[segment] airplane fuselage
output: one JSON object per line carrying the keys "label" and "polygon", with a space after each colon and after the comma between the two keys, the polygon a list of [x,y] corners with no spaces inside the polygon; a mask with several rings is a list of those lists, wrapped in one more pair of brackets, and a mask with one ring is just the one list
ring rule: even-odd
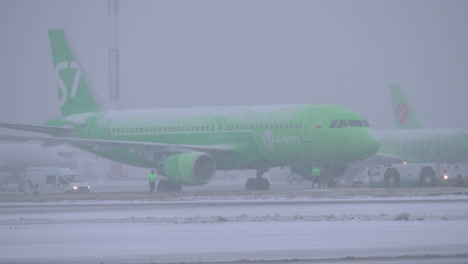
{"label": "airplane fuselage", "polygon": [[[276,166],[295,166],[319,164],[323,165],[350,162],[372,155],[378,149],[378,144],[371,134],[371,128],[367,126],[335,128],[329,128],[329,124],[334,120],[355,120],[359,122],[365,118],[347,108],[331,105],[280,105],[278,106],[256,106],[214,107],[186,109],[125,110],[88,114],[73,115],[49,121],[47,125],[74,126],[76,138],[89,138],[106,140],[145,142],[186,145],[225,146],[233,151],[227,154],[218,154],[211,151],[205,151],[215,158],[217,170],[266,168]],[[77,145],[85,150],[110,159],[140,167],[157,167],[171,149],[168,149],[160,153],[152,151],[136,151],[126,148],[108,150],[81,145]]]}
{"label": "airplane fuselage", "polygon": [[468,131],[461,129],[407,129],[405,130],[382,130],[377,131],[380,137],[381,146],[379,152],[388,154],[399,158],[409,162],[440,162],[453,163],[462,162],[468,160]]}

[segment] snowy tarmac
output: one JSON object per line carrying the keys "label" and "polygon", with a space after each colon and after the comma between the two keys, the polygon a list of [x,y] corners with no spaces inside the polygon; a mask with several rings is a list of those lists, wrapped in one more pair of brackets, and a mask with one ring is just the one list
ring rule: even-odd
{"label": "snowy tarmac", "polygon": [[224,195],[219,192],[192,192],[170,195],[125,193],[80,195],[72,197],[46,196],[42,201],[33,196],[18,200],[10,200],[0,197],[0,263],[226,263],[468,263],[468,198],[466,189],[446,189],[420,190],[424,195],[414,195],[418,190],[401,190],[402,195],[394,194],[400,191],[359,191],[361,196],[345,190],[299,190],[293,190],[252,193],[228,192]]}

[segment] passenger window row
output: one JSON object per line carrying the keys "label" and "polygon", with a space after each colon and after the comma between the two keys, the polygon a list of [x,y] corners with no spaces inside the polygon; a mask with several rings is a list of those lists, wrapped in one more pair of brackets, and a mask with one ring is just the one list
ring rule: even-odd
{"label": "passenger window row", "polygon": [[[303,127],[303,124],[294,124],[257,124],[235,125],[226,125],[228,126],[221,125],[201,126],[179,126],[157,127],[151,127],[129,128],[112,128],[111,132],[115,134],[124,133],[122,134],[131,133],[159,133],[182,132],[209,132],[232,131],[247,130],[280,129],[299,129]],[[304,126],[308,126],[305,123]]]}
{"label": "passenger window row", "polygon": [[334,120],[330,123],[329,128],[340,128],[349,126],[352,127],[368,127],[370,126],[368,122],[365,120]]}

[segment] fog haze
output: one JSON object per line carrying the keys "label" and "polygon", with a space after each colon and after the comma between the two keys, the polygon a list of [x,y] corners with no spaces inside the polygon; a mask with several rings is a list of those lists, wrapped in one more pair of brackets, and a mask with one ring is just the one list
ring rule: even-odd
{"label": "fog haze", "polygon": [[[390,83],[399,83],[427,128],[468,128],[468,96],[468,1],[208,1],[119,1],[119,35],[121,91],[121,108],[164,108],[210,106],[324,103],[342,105],[356,110],[366,117],[375,128],[382,129],[393,128],[389,87]],[[108,68],[109,28],[108,1],[0,1],[0,30],[1,34],[0,65],[0,122],[7,122],[39,124],[48,119],[59,116],[59,105],[47,29],[64,28],[90,83],[97,91],[103,101],[109,101]]]}

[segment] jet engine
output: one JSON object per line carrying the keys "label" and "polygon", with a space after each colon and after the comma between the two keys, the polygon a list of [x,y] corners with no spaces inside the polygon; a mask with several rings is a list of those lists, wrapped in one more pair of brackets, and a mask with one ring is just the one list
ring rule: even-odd
{"label": "jet engine", "polygon": [[164,163],[164,174],[171,182],[188,186],[202,185],[211,181],[215,174],[216,168],[214,160],[210,155],[202,152],[188,152],[171,155]]}

